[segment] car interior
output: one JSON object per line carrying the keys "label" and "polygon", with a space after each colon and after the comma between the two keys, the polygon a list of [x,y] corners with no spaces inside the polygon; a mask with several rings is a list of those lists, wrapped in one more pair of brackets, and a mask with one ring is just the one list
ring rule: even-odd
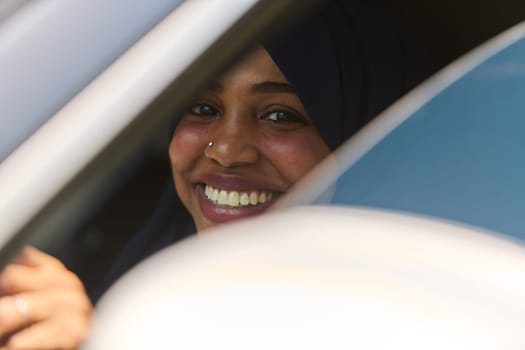
{"label": "car interior", "polygon": [[[335,0],[314,9],[320,12],[326,5],[337,8],[338,21],[348,21],[335,34],[341,40],[354,40],[361,51],[360,64],[364,73],[363,88],[367,90],[367,99],[359,102],[363,117],[355,126],[356,130],[424,80],[463,54],[521,20],[525,11],[525,3],[515,0],[470,2],[446,0],[432,3],[412,0]],[[144,251],[153,253],[163,244],[160,233],[170,229],[175,239],[183,239],[194,232],[188,214],[177,199],[172,184],[167,149],[170,127],[164,123],[162,127],[158,127],[153,140],[149,140],[120,163],[113,174],[103,179],[109,183],[97,192],[95,201],[81,212],[71,212],[75,219],[53,238],[38,239],[32,243],[58,257],[70,269],[80,276],[93,300],[97,300],[120,272],[132,266]],[[183,107],[183,103],[174,104],[166,103],[170,95],[179,94],[182,100],[193,92],[183,90],[181,83],[168,89],[143,114],[169,111],[173,124]],[[209,70],[201,85],[222,71],[231,58],[223,57],[224,64]],[[112,162],[111,157],[104,156],[90,174]],[[266,29],[262,32],[266,39],[280,35]],[[242,47],[247,48],[250,44],[248,40]],[[123,250],[127,258],[121,259]],[[189,74],[197,74],[195,69]]]}

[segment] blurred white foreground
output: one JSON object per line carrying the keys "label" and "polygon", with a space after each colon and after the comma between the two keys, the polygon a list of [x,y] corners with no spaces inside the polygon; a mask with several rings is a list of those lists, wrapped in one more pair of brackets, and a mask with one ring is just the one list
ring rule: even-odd
{"label": "blurred white foreground", "polygon": [[525,349],[525,247],[495,236],[442,222],[373,210],[326,207],[305,207],[271,214],[218,228],[204,237],[190,239],[167,249],[147,260],[121,279],[100,302],[94,330],[86,349],[243,349]]}

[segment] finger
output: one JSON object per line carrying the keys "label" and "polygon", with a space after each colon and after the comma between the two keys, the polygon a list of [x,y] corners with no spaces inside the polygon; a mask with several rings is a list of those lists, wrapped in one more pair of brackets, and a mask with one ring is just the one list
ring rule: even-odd
{"label": "finger", "polygon": [[12,296],[0,298],[0,336],[4,336],[25,326],[30,324],[31,322],[28,305],[22,299]]}
{"label": "finger", "polygon": [[7,335],[33,324],[40,322],[45,322],[63,315],[74,317],[82,317],[86,319],[90,319],[91,309],[91,305],[86,295],[77,291],[65,289],[54,289],[56,290],[27,293],[0,298],[0,337]]}
{"label": "finger", "polygon": [[63,269],[64,265],[56,258],[35,248],[30,246],[25,246],[18,255],[13,262],[19,264],[27,266],[48,268]]}
{"label": "finger", "polygon": [[14,294],[19,292],[37,290],[44,288],[49,277],[47,276],[43,276],[43,272],[31,267],[21,266],[23,265],[9,264],[0,274],[0,292],[4,295]]}
{"label": "finger", "polygon": [[13,350],[32,350],[36,349],[43,350],[58,349],[71,350],[79,348],[82,342],[85,338],[88,332],[89,324],[85,319],[79,318],[58,318],[49,322],[41,323],[37,323],[13,335],[7,340],[6,349]]}
{"label": "finger", "polygon": [[58,287],[84,290],[83,285],[76,275],[64,268],[60,269],[48,268],[43,269],[14,264],[9,264],[0,274],[0,293],[3,295],[15,294],[28,291],[34,291]]}

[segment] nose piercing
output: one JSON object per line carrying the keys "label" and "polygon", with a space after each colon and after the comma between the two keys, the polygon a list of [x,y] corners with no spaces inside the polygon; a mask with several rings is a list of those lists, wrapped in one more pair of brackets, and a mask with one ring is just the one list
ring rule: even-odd
{"label": "nose piercing", "polygon": [[209,148],[213,147],[214,143],[215,142],[211,141],[208,143],[208,147],[211,147]]}

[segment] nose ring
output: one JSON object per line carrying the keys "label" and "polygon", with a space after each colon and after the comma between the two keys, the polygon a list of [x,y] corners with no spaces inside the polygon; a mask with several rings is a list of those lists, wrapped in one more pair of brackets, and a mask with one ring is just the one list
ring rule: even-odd
{"label": "nose ring", "polygon": [[213,147],[214,143],[213,141],[209,141],[207,146],[210,148]]}

